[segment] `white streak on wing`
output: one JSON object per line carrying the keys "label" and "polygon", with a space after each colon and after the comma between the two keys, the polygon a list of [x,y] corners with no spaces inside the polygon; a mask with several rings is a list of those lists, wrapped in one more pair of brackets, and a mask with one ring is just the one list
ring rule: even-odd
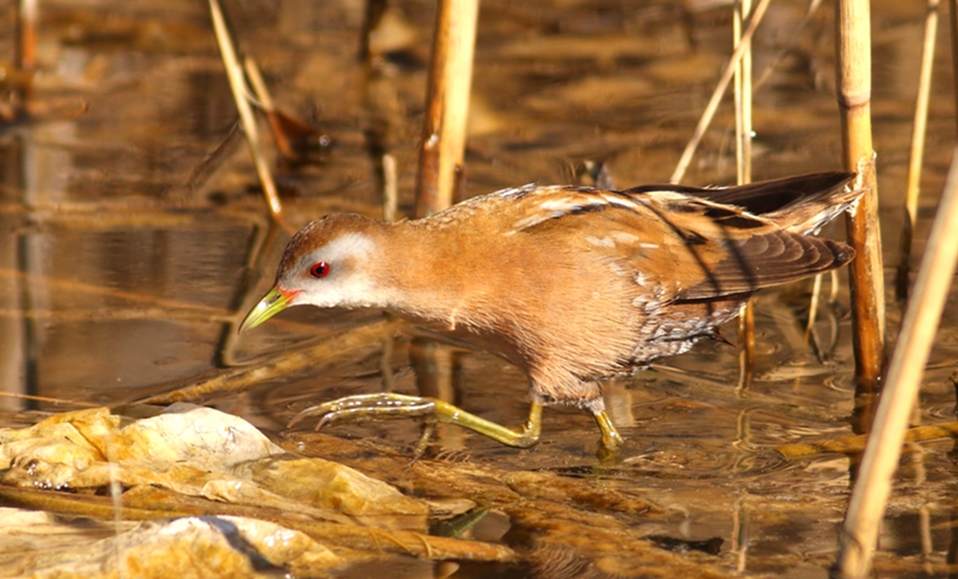
{"label": "white streak on wing", "polygon": [[553,211],[545,214],[541,213],[524,218],[516,222],[513,230],[505,234],[508,235],[512,235],[519,231],[529,228],[551,219],[560,217],[565,214],[565,212],[557,211]]}
{"label": "white streak on wing", "polygon": [[536,185],[534,183],[531,183],[515,188],[507,188],[498,191],[492,194],[497,195],[501,197],[510,197],[517,196],[522,194],[526,194],[536,189]]}
{"label": "white streak on wing", "polygon": [[[628,245],[634,244],[639,240],[639,236],[634,234],[623,231],[613,231],[610,235],[612,239],[616,242],[621,243]],[[646,244],[640,244],[640,246],[644,246]]]}
{"label": "white streak on wing", "polygon": [[630,200],[624,198],[616,197],[602,196],[608,204],[628,208],[635,208],[635,203]]}
{"label": "white streak on wing", "polygon": [[588,243],[597,247],[608,248],[614,248],[616,245],[614,240],[609,237],[604,237],[600,238],[592,236],[586,236],[585,239]]}
{"label": "white streak on wing", "polygon": [[[633,210],[637,210],[639,204],[631,199],[599,192],[590,193],[576,192],[558,198],[548,199],[540,202],[535,214],[521,219],[514,224],[514,229],[505,235],[511,235],[518,231],[529,228],[549,220],[559,218],[582,209],[604,206],[614,206]],[[520,190],[507,190],[501,193],[504,196],[518,194]],[[550,188],[542,188],[541,191],[548,193]],[[623,239],[623,242],[630,242],[638,237],[633,237],[627,241]],[[622,233],[627,236],[632,234]]]}

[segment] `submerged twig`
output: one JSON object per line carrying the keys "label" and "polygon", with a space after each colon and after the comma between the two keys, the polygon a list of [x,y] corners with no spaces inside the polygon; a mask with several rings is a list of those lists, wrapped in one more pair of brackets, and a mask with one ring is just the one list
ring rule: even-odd
{"label": "submerged twig", "polygon": [[[264,272],[264,261],[277,237],[278,227],[276,221],[272,220],[265,226],[258,223],[253,223],[253,233],[247,248],[245,266],[242,278],[235,288],[229,309],[235,311],[249,311],[242,306],[250,302],[250,295],[256,287]],[[229,323],[223,325],[217,344],[217,357],[220,367],[232,367],[237,365],[234,356],[235,346],[239,337],[238,328],[242,319],[234,315]]]}
{"label": "submerged twig", "polygon": [[[865,449],[868,435],[856,435],[814,443],[798,443],[776,446],[774,450],[789,460],[797,460],[813,458],[821,455],[834,453],[851,455],[859,453]],[[905,434],[904,441],[910,443],[922,442],[950,437],[958,439],[958,421],[940,424],[921,426],[908,429]]]}
{"label": "submerged twig", "polygon": [[220,166],[238,143],[239,129],[239,122],[234,122],[226,135],[215,148],[204,157],[189,173],[184,185],[188,188],[191,193],[196,192]]}
{"label": "submerged twig", "polygon": [[740,341],[739,362],[739,375],[737,391],[747,390],[751,385],[755,372],[755,348],[756,344],[754,326],[754,306],[751,299],[741,306],[738,328]]}
{"label": "submerged twig", "polygon": [[272,357],[268,361],[250,366],[227,370],[214,377],[171,392],[153,396],[135,402],[147,404],[167,404],[183,401],[200,401],[217,394],[233,394],[248,390],[268,380],[308,368],[314,372],[324,364],[338,359],[346,352],[380,341],[384,335],[392,333],[402,322],[395,320],[384,320],[341,333],[314,345],[302,349]]}

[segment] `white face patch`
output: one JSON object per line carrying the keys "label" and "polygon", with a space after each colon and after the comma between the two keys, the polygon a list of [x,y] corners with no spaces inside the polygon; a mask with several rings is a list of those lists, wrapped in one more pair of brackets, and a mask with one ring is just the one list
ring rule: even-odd
{"label": "white face patch", "polygon": [[[371,270],[374,266],[376,246],[372,238],[362,233],[350,232],[342,234],[325,245],[306,254],[300,261],[297,268],[289,272],[292,279],[282,284],[285,288],[301,290],[292,303],[301,304],[308,304],[320,307],[388,307],[388,296],[372,282],[370,275]],[[309,270],[317,262],[327,262],[329,269],[328,275],[321,278],[310,277]]]}
{"label": "white face patch", "polygon": [[349,256],[365,259],[369,257],[376,246],[370,237],[361,233],[347,233],[338,237],[317,251],[328,257],[329,261],[337,261]]}

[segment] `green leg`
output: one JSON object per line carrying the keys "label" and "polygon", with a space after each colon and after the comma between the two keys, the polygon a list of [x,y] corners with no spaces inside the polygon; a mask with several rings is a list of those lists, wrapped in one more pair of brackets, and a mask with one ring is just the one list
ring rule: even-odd
{"label": "green leg", "polygon": [[[341,420],[359,421],[392,418],[432,417],[440,422],[453,424],[472,430],[509,446],[525,448],[532,446],[538,441],[541,430],[542,405],[536,401],[532,403],[527,421],[521,430],[513,430],[465,411],[453,405],[436,399],[391,393],[376,393],[350,396],[308,408],[300,413],[290,422],[290,427],[306,418],[320,417],[317,429],[329,423]],[[614,435],[619,436],[605,417]],[[603,441],[607,436],[603,430]]]}
{"label": "green leg", "polygon": [[594,414],[595,419],[601,432],[601,446],[598,453],[599,457],[603,459],[611,459],[615,457],[617,451],[624,443],[624,441],[611,420],[606,411],[602,411]]}

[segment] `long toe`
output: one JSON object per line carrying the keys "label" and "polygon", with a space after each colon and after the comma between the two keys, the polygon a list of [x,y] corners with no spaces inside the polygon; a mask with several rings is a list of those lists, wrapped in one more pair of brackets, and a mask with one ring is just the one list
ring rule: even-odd
{"label": "long toe", "polygon": [[348,396],[307,408],[299,413],[287,425],[292,427],[305,419],[319,417],[319,421],[316,427],[317,430],[326,424],[337,421],[359,421],[389,418],[401,418],[433,416],[435,412],[435,401],[429,398],[391,393],[377,393]]}

